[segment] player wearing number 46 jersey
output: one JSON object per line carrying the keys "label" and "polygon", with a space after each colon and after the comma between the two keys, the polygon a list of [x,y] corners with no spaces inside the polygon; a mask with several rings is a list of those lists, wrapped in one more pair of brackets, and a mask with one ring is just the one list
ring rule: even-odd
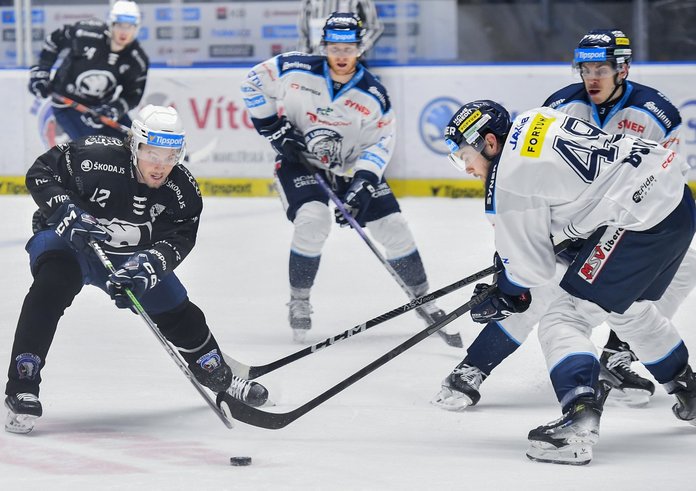
{"label": "player wearing number 46 jersey", "polygon": [[[196,180],[181,163],[185,154],[185,132],[175,109],[149,105],[141,110],[126,141],[106,136],[90,136],[54,147],[37,159],[27,173],[26,185],[39,208],[34,216],[33,235],[27,244],[33,283],[24,301],[17,326],[9,365],[5,404],[9,410],[5,429],[10,432],[26,433],[32,430],[36,418],[43,414],[38,392],[48,352],[60,318],[84,285],[91,284],[107,292],[121,309],[132,307],[126,288],[131,291],[168,341],[177,348],[198,382],[217,393],[224,391],[254,406],[266,402],[267,392],[263,386],[234,376],[206,322],[204,314],[188,297],[187,291],[173,271],[194,248],[203,202]],[[90,242],[99,242],[117,270],[110,275],[94,252]],[[81,370],[88,370],[100,361],[85,356]],[[144,364],[141,377],[152,378]]]}
{"label": "player wearing number 46 jersey", "polygon": [[[575,52],[574,66],[583,81],[560,89],[548,98],[544,105],[596,125],[607,133],[632,135],[655,141],[670,149],[677,150],[681,120],[679,112],[663,94],[653,88],[628,81],[631,56],[631,41],[620,30],[592,30],[581,39]],[[482,383],[500,363],[523,343],[545,310],[543,305],[557,295],[558,288],[550,285],[533,291],[535,302],[527,313],[487,324],[467,350],[467,356],[448,378],[445,385],[455,385],[463,395],[455,405],[452,400],[445,408],[458,410],[477,403],[481,396],[479,391]],[[637,358],[628,345],[612,331],[601,355],[601,377],[607,379],[613,387],[610,398],[630,406],[646,405],[654,391],[654,384],[631,369],[631,362]],[[696,252],[691,247],[664,295],[655,304],[661,314],[670,318],[696,285]],[[444,387],[445,397],[452,388]],[[442,398],[438,394],[435,403]],[[569,256],[568,250],[563,256]]]}
{"label": "player wearing number 46 jersey", "polygon": [[[627,340],[655,379],[678,399],[673,409],[677,418],[696,424],[696,380],[688,364],[688,350],[671,322],[659,314],[653,303],[664,294],[691,243],[696,227],[696,208],[685,178],[689,165],[673,151],[651,141],[625,135],[611,135],[586,122],[549,108],[539,108],[520,114],[511,124],[507,110],[495,102],[484,100],[464,104],[444,130],[452,164],[486,181],[486,210],[494,216],[497,274],[497,283],[487,300],[471,309],[471,317],[477,322],[488,323],[527,311],[534,303],[534,289],[554,282],[557,266],[554,244],[574,239],[585,239],[560,280],[561,293],[551,301],[539,323],[539,338],[555,391],[563,412],[563,418],[530,431],[528,456],[535,461],[584,465],[592,459],[592,446],[598,441],[600,416],[609,385],[599,381],[599,363],[590,336],[592,328],[609,319],[620,319],[612,325]],[[491,285],[479,284],[475,290],[483,291]],[[622,322],[627,317],[645,322]]]}

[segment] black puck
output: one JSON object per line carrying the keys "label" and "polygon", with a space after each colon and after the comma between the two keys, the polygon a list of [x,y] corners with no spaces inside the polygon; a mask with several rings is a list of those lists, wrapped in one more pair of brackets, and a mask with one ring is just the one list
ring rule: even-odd
{"label": "black puck", "polygon": [[235,457],[231,457],[230,460],[230,465],[235,466],[246,466],[251,465],[252,461],[252,458],[247,456],[239,456]]}

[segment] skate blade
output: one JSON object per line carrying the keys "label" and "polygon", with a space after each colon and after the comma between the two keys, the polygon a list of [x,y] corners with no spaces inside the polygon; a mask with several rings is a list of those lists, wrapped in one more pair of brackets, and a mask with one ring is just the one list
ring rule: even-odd
{"label": "skate blade", "polygon": [[614,387],[609,394],[608,400],[630,407],[641,407],[645,406],[649,403],[651,395],[649,391],[638,389],[622,389]]}
{"label": "skate blade", "polygon": [[473,405],[473,401],[467,396],[461,393],[456,395],[450,390],[444,387],[430,402],[433,405],[444,410],[455,412],[460,412]]}
{"label": "skate blade", "polygon": [[33,429],[38,416],[31,415],[15,414],[11,412],[8,413],[5,425],[5,430],[8,432],[18,434],[25,434],[30,433]]}
{"label": "skate blade", "polygon": [[549,443],[543,442],[531,441],[528,449],[526,455],[530,460],[537,462],[558,464],[565,465],[586,465],[593,459],[592,445],[585,443],[579,443],[571,444],[558,448]]}

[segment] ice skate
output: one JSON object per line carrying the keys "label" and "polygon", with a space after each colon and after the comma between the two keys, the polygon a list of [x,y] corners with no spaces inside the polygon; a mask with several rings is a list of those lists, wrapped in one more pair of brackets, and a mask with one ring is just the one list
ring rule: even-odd
{"label": "ice skate", "polygon": [[467,407],[476,405],[480,398],[479,387],[487,375],[474,366],[464,365],[461,367],[455,368],[449,376],[442,383],[441,391],[432,399],[431,403],[436,406],[449,411],[464,411]]}
{"label": "ice skate", "polygon": [[227,388],[226,393],[250,406],[259,407],[263,405],[267,402],[269,393],[267,389],[259,383],[231,375],[232,379],[230,386]]}
{"label": "ice skate", "polygon": [[307,331],[311,328],[311,318],[312,308],[308,298],[300,298],[292,297],[288,304],[289,310],[288,319],[293,332],[293,341],[297,343],[304,343]]}
{"label": "ice skate", "polygon": [[688,364],[683,371],[673,380],[663,385],[667,392],[675,396],[678,402],[672,408],[673,413],[678,419],[689,422],[692,425],[696,426],[696,377]]}
{"label": "ice skate", "polygon": [[528,436],[529,446],[526,454],[529,459],[540,462],[573,465],[584,465],[589,463],[593,457],[592,447],[599,441],[599,433],[600,421],[604,402],[611,386],[605,382],[600,382],[600,387],[595,395],[581,397],[576,400],[565,414],[559,419],[530,431]]}
{"label": "ice skate", "polygon": [[[431,325],[447,315],[445,311],[439,308],[434,301],[432,301],[424,305],[416,308],[416,314],[420,317],[429,325]],[[461,348],[464,346],[459,332],[449,333],[445,331],[448,326],[444,327],[436,332],[449,346]]]}
{"label": "ice skate", "polygon": [[12,396],[7,396],[5,400],[5,405],[8,409],[8,413],[5,425],[5,431],[13,433],[26,434],[32,431],[34,427],[36,419],[42,415],[42,406],[37,396],[30,393],[20,393]]}
{"label": "ice skate", "polygon": [[638,407],[646,405],[653,394],[655,389],[654,384],[649,380],[640,376],[635,372],[631,370],[630,365],[632,361],[638,360],[626,344],[616,350],[605,348],[604,349],[600,359],[600,379],[608,381],[613,386],[612,396],[612,400],[616,401],[631,407]]}

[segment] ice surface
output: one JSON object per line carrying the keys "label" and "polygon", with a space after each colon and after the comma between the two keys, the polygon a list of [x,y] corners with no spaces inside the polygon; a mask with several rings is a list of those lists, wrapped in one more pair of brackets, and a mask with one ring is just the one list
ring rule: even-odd
{"label": "ice surface", "polygon": [[[437,336],[426,340],[284,429],[271,431],[240,424],[228,431],[201,399],[137,316],[115,308],[101,291],[87,286],[62,319],[43,374],[41,397],[45,413],[30,436],[0,433],[0,489],[259,490],[307,489],[386,490],[418,489],[533,490],[686,488],[696,474],[692,461],[696,448],[696,428],[675,419],[670,411],[673,401],[660,386],[648,407],[634,410],[608,403],[602,422],[602,437],[591,465],[580,468],[533,463],[525,457],[527,431],[560,416],[535,334],[484,383],[480,405],[461,413],[447,413],[428,404],[442,380],[463,357],[465,351],[447,347]],[[288,247],[292,230],[277,199],[206,199],[198,245],[177,271],[194,302],[201,306],[224,351],[249,364],[264,364],[301,348],[293,343],[286,319]],[[316,343],[406,302],[404,294],[354,231],[335,226],[327,243],[312,298],[314,327],[306,341]],[[491,265],[493,232],[483,216],[481,200],[401,199],[435,290]],[[409,313],[263,377],[281,411],[289,411],[329,388],[425,327],[420,319]],[[30,220],[34,207],[30,198],[0,196],[0,269],[2,273],[0,361],[8,363],[16,320],[30,280],[24,244],[30,233]],[[688,344],[696,345],[694,298],[693,294],[674,318]],[[455,321],[467,346],[480,329],[467,318]],[[443,298],[439,303],[448,310],[468,300],[471,287]],[[231,456],[252,456],[250,467],[230,467]],[[598,327],[593,339],[601,346],[608,331]]]}

